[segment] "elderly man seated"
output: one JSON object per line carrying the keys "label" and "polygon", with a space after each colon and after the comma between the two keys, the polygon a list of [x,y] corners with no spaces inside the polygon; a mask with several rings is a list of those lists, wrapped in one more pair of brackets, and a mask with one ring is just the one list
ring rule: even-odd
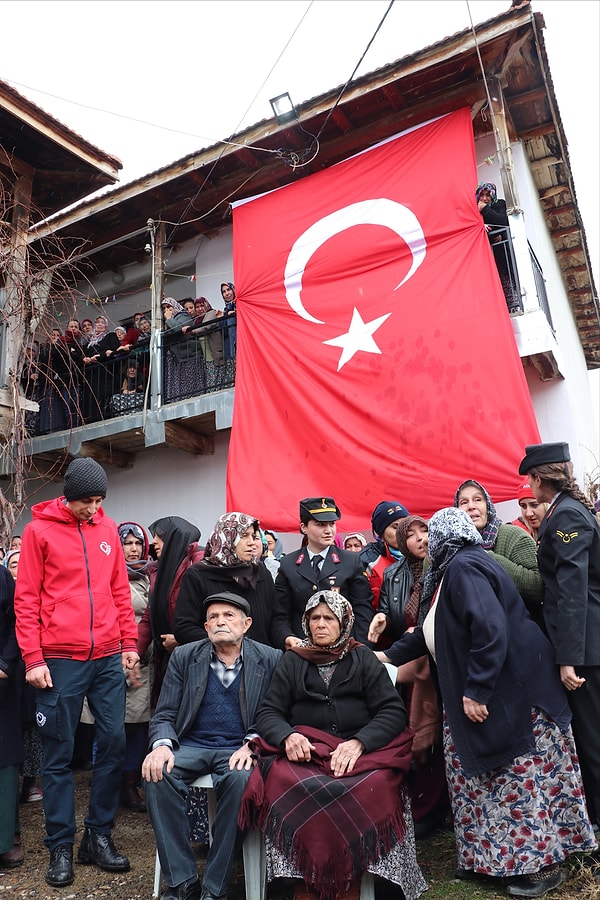
{"label": "elderly man seated", "polygon": [[[255,715],[282,652],[243,637],[252,624],[249,602],[244,598],[228,591],[208,596],[204,601],[208,639],[177,647],[172,653],[155,713],[150,721],[149,738],[151,749],[142,766],[147,806],[167,887],[162,900],[225,900],[235,855],[242,841],[237,821],[241,800],[254,761],[248,742],[256,734],[254,726]],[[212,844],[208,853],[201,890],[190,840],[186,801],[189,784],[199,776],[211,773],[217,801]]]}

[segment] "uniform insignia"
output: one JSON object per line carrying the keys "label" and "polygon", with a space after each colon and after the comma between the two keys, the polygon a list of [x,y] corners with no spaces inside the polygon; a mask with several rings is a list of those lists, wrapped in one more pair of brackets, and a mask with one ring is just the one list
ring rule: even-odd
{"label": "uniform insignia", "polygon": [[556,534],[565,544],[569,543],[579,535],[577,531],[570,533],[565,533],[560,530],[557,530]]}
{"label": "uniform insignia", "polygon": [[297,557],[296,564],[296,565],[300,565],[303,562],[305,555],[306,554],[302,553]]}
{"label": "uniform insignia", "polygon": [[331,558],[333,562],[337,564],[340,563],[340,558],[338,554],[334,552],[331,553]]}
{"label": "uniform insignia", "polygon": [[99,548],[105,555],[109,556],[111,552],[111,545],[104,541],[100,543]]}

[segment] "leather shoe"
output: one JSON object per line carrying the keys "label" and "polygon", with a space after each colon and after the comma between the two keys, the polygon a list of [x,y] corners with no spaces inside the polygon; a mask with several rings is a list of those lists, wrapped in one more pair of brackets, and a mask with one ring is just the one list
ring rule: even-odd
{"label": "leather shoe", "polygon": [[535,898],[543,896],[546,893],[559,887],[565,879],[567,875],[560,869],[544,879],[536,880],[524,876],[515,878],[506,888],[506,892],[511,896],[525,898]]}
{"label": "leather shoe", "polygon": [[45,878],[46,882],[53,887],[61,887],[69,885],[74,882],[73,859],[73,844],[60,844],[50,850],[50,863]]}
{"label": "leather shoe", "polygon": [[198,879],[190,884],[185,882],[175,887],[168,887],[161,896],[159,900],[199,900],[201,893],[201,885]]}
{"label": "leather shoe", "polygon": [[211,892],[207,889],[203,888],[200,896],[200,900],[227,900],[227,894],[216,895]]}
{"label": "leather shoe", "polygon": [[22,864],[24,860],[24,852],[20,842],[15,842],[12,848],[4,853],[0,854],[0,870],[3,870],[15,868]]}
{"label": "leather shoe", "polygon": [[130,863],[128,858],[118,853],[111,838],[110,834],[99,834],[86,827],[78,852],[78,862],[85,864],[93,863],[103,870],[117,872],[125,872],[130,870]]}

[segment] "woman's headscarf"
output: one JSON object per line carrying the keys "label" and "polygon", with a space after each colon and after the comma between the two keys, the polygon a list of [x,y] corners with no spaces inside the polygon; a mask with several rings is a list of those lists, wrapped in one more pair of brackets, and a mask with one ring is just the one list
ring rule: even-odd
{"label": "woman's headscarf", "polygon": [[[351,604],[341,593],[331,590],[322,590],[312,595],[307,602],[302,618],[302,629],[307,638],[291,650],[316,665],[324,665],[338,661],[359,644],[351,635],[355,618]],[[309,622],[310,614],[321,602],[325,603],[336,617],[340,625],[340,636],[335,643],[327,647],[317,647],[313,642],[310,631]]]}
{"label": "woman's headscarf", "polygon": [[410,595],[405,606],[405,618],[408,626],[413,626],[419,622],[420,603],[423,589],[423,567],[424,561],[410,552],[406,544],[408,531],[414,523],[418,523],[428,529],[427,521],[418,515],[410,515],[401,519],[396,532],[398,548],[406,559],[413,577],[413,583]]}
{"label": "woman's headscarf", "polygon": [[20,555],[21,551],[21,547],[16,549],[10,550],[5,554],[2,564],[6,568],[8,569],[8,565],[10,560],[15,556]]}
{"label": "woman's headscarf", "polygon": [[235,553],[235,549],[240,539],[251,526],[258,532],[260,528],[259,522],[254,516],[238,512],[231,512],[223,515],[217,520],[212,533],[208,539],[205,548],[204,561],[215,566],[235,566],[246,565]]}
{"label": "woman's headscarf", "polygon": [[498,531],[502,521],[497,515],[495,507],[490,496],[484,487],[479,483],[474,480],[470,479],[461,484],[456,492],[454,500],[454,506],[458,508],[459,502],[459,496],[463,488],[469,486],[474,487],[482,493],[486,500],[487,520],[485,526],[480,532],[483,548],[487,550],[493,549],[497,539]]}
{"label": "woman's headscarf", "polygon": [[100,334],[97,332],[94,324],[94,330],[88,342],[88,347],[96,344],[105,337],[108,332],[108,328],[109,324],[108,318],[102,315],[96,316],[96,323],[99,319],[104,321],[105,325],[105,331]]}
{"label": "woman's headscarf", "polygon": [[221,292],[222,294],[222,288],[224,285],[231,289],[233,293],[233,299],[234,301],[236,297],[236,293],[234,285],[232,282],[222,282],[220,286]]}
{"label": "woman's headscarf", "polygon": [[157,520],[149,526],[149,530],[152,535],[157,535],[164,541],[160,557],[158,561],[156,578],[150,600],[150,612],[153,634],[156,638],[161,634],[171,633],[172,626],[169,620],[169,597],[178,567],[185,558],[189,544],[200,541],[201,533],[198,528],[183,518],[176,516],[169,516]]}
{"label": "woman's headscarf", "polygon": [[348,539],[353,538],[357,539],[360,543],[362,548],[365,548],[367,544],[367,541],[363,534],[358,532],[353,533],[349,533],[344,536],[343,541],[343,549],[345,549],[345,544]]}
{"label": "woman's headscarf", "polygon": [[236,554],[235,549],[240,539],[251,526],[256,531],[260,532],[260,523],[254,516],[238,512],[231,512],[222,515],[217,521],[212,533],[207,540],[204,557],[200,565],[221,569],[226,568],[236,570],[230,573],[234,580],[243,587],[249,586],[254,588],[258,580],[258,568],[260,560],[259,556],[253,557],[250,563],[243,562]]}
{"label": "woman's headscarf", "polygon": [[167,306],[173,310],[173,314],[175,315],[182,312],[185,312],[184,308],[173,298],[164,298],[161,303],[161,307]]}
{"label": "woman's headscarf", "polygon": [[483,191],[489,191],[491,198],[491,204],[495,203],[497,199],[497,192],[496,185],[489,182],[478,184],[476,190],[475,195],[476,201],[479,201],[480,196]]}
{"label": "woman's headscarf", "polygon": [[130,580],[137,580],[145,575],[149,562],[149,543],[148,538],[144,530],[138,523],[132,522],[125,522],[118,525],[118,531],[121,544],[123,545],[128,535],[132,533],[136,539],[142,541],[142,557],[134,562],[125,561],[128,574]]}
{"label": "woman's headscarf", "polygon": [[443,509],[435,513],[429,521],[428,530],[428,554],[432,564],[425,577],[423,591],[423,603],[429,607],[435,591],[440,583],[448,565],[457,552],[465,546],[482,544],[482,537],[466,512],[455,507]]}
{"label": "woman's headscarf", "polygon": [[275,546],[273,551],[273,555],[275,559],[279,560],[283,555],[283,545],[277,533],[271,529],[266,529],[265,532],[266,535],[271,535],[275,542]]}

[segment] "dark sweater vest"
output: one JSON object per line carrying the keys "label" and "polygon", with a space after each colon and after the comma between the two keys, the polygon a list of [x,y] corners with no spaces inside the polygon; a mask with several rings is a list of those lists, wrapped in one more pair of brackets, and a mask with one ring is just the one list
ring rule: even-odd
{"label": "dark sweater vest", "polygon": [[198,746],[206,748],[236,749],[240,747],[246,732],[242,718],[239,699],[239,693],[241,681],[241,670],[228,688],[223,685],[211,668],[205,693],[192,727],[181,741],[182,746]]}

